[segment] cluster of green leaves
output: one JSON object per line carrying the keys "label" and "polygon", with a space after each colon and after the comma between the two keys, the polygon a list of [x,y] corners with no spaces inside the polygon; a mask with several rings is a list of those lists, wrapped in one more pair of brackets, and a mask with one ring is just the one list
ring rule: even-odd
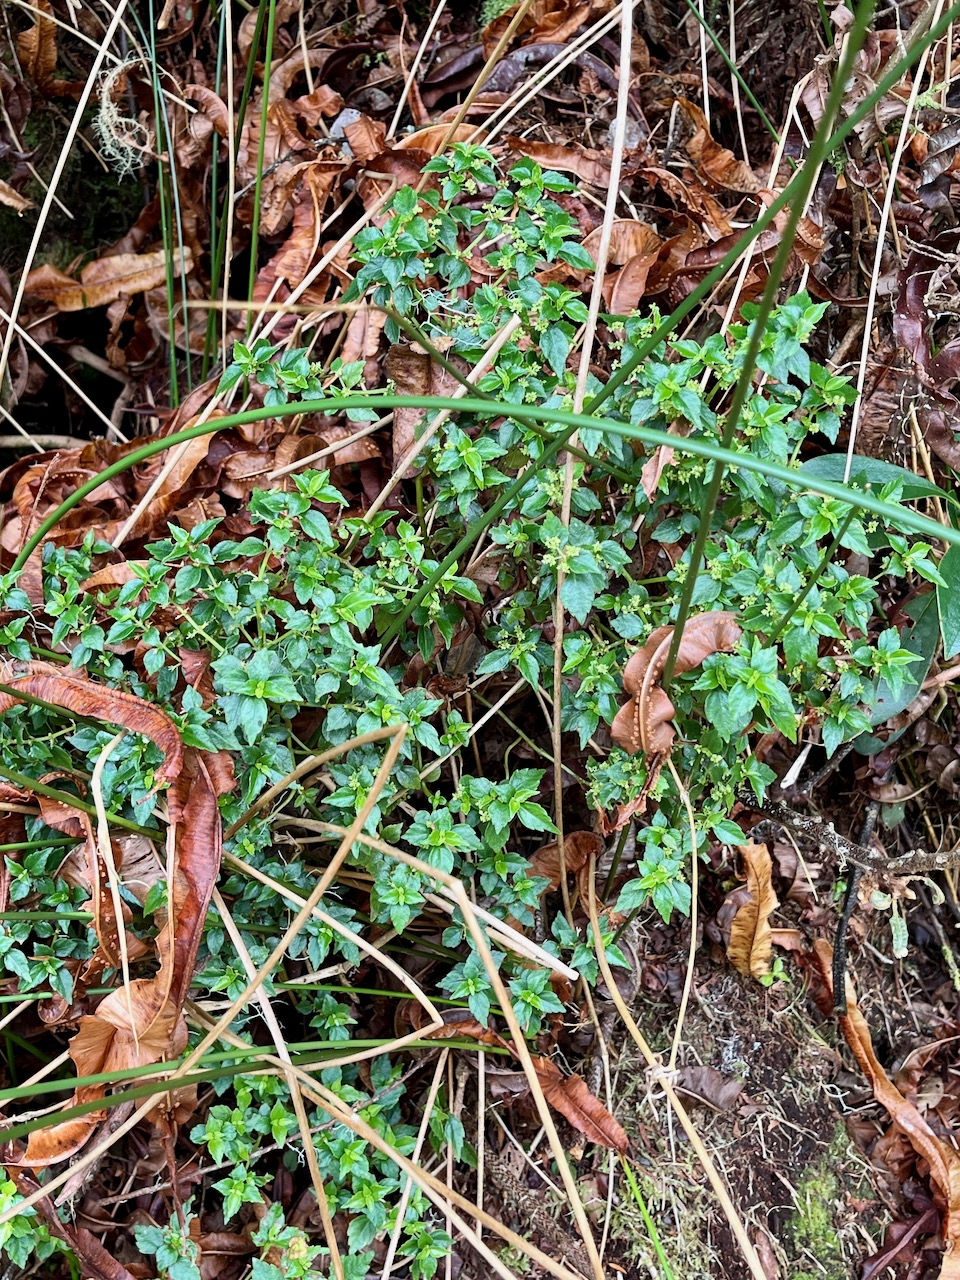
{"label": "cluster of green leaves", "polygon": [[[357,239],[357,287],[456,355],[475,361],[511,316],[521,321],[480,384],[504,409],[493,425],[462,412],[423,453],[417,489],[430,500],[431,518],[344,517],[345,499],[324,471],[299,474],[290,487],[251,494],[243,536],[231,537],[212,519],[149,544],[122,586],[87,586],[92,571],[116,553],[91,532],[79,548],[44,548],[41,607],[8,581],[1,640],[14,657],[60,656],[101,682],[160,705],[176,722],[187,745],[232,753],[238,788],[220,800],[225,825],[237,823],[228,851],[302,899],[316,881],[307,853],[276,842],[270,812],[246,820],[255,800],[306,757],[396,724],[409,730],[364,830],[466,883],[493,916],[533,928],[549,882],[533,873],[529,855],[556,830],[543,800],[544,768],[472,768],[466,711],[412,683],[409,671],[442,663],[444,652],[482,617],[484,654],[471,679],[478,698],[522,681],[535,708],[553,682],[553,612],[557,589],[572,625],[562,638],[561,726],[582,755],[576,769],[587,805],[608,812],[631,802],[648,781],[646,760],[603,745],[623,696],[620,675],[630,654],[656,627],[674,622],[690,568],[690,544],[704,514],[709,465],[678,452],[652,487],[644,456],[624,437],[581,430],[569,522],[559,518],[565,479],[559,464],[540,464],[546,432],[509,415],[512,405],[570,408],[575,379],[567,360],[585,310],[579,289],[591,265],[571,216],[554,199],[573,184],[523,159],[502,175],[484,149],[460,145],[428,165],[437,189],[397,192],[383,222]],[[746,838],[729,814],[742,786],[761,797],[774,776],[750,751],[756,735],[775,729],[794,741],[801,723],[819,723],[828,753],[877,724],[877,704],[908,698],[925,673],[923,619],[904,637],[887,623],[876,582],[943,581],[930,548],[840,502],[823,500],[737,468],[728,468],[693,592],[694,610],[733,610],[745,632],[740,646],[673,680],[679,770],[689,781],[698,847]],[[356,934],[386,927],[437,965],[436,986],[482,1021],[497,1013],[489,978],[458,915],[430,942],[412,928],[426,911],[430,878],[359,840],[348,865],[369,882],[369,895],[324,899],[343,933],[312,919],[298,934],[274,978],[326,1048],[349,1040],[357,1009],[330,990],[286,984],[285,965],[357,964]],[[782,305],[765,326],[759,362],[764,378],[745,399],[738,446],[760,459],[796,467],[812,434],[834,443],[851,387],[809,358],[805,347],[825,309],[802,295]],[[611,396],[606,409],[621,421],[720,440],[755,318],[748,309],[729,334],[663,344]],[[96,943],[75,890],[56,876],[64,853],[59,834],[31,819],[31,849],[8,856],[12,901],[44,912],[43,920],[5,920],[0,927],[0,960],[24,990],[72,996],[72,976]],[[265,1076],[229,1081],[191,1138],[230,1173],[216,1183],[227,1219],[262,1197],[261,1153],[278,1144],[295,1160],[297,1137],[284,1085]],[[349,1265],[362,1275],[371,1246],[395,1228],[401,1190],[400,1171],[320,1116],[318,1154],[332,1203],[349,1216]],[[636,833],[636,858],[618,878],[619,912],[688,913],[691,834],[672,775],[663,771],[652,785],[652,814]],[[0,749],[10,769],[87,780],[113,730],[71,721],[40,705],[19,705],[0,719]],[[322,364],[262,341],[237,347],[220,389],[258,382],[268,405],[361,386],[362,365]],[[285,811],[346,827],[366,804],[388,745],[371,739],[330,760],[326,773],[288,786]],[[105,806],[123,820],[153,828],[158,749],[131,733],[115,746],[100,780]],[[412,1149],[397,1066],[382,1057],[371,1064],[372,1092],[347,1068],[324,1072],[325,1082],[402,1152]],[[263,962],[292,916],[288,899],[239,869],[220,884],[254,965]],[[465,565],[439,570],[449,548],[527,467],[530,477],[490,528],[487,554],[497,578],[491,603]],[[526,1033],[535,1035],[564,1010],[545,972],[502,952],[494,953]],[[200,951],[196,988],[234,999],[247,979],[216,912],[209,914]],[[400,1250],[415,1277],[430,1277],[449,1243],[414,1190],[405,1212]],[[555,913],[547,945],[593,984],[599,967],[588,929]],[[143,1229],[141,1246],[173,1280],[193,1280],[183,1225]],[[625,363],[661,317],[606,318],[609,342]],[[888,467],[876,484],[889,501],[917,496],[909,474]],[[438,1107],[435,1138],[469,1159],[459,1122]],[[151,936],[160,895],[142,905],[127,893],[134,931]],[[627,964],[606,916],[603,942],[612,963]],[[353,417],[376,417],[375,391]],[[254,1280],[276,1280],[262,1259]]]}

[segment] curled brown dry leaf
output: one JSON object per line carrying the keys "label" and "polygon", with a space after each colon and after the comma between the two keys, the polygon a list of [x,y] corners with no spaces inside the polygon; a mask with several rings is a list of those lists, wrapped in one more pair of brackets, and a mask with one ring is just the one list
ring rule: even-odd
{"label": "curled brown dry leaf", "polygon": [[[0,668],[6,685],[80,714],[96,717],[149,736],[165,756],[154,777],[172,783],[167,796],[169,882],[166,920],[155,943],[161,968],[155,978],[137,979],[107,995],[93,1014],[82,1017],[69,1051],[80,1076],[147,1065],[179,1056],[188,1039],[182,1011],[193,973],[202,930],[220,866],[222,830],[217,803],[217,793],[230,785],[232,773],[207,768],[202,751],[183,747],[177,728],[161,710],[129,693],[100,686],[83,676],[41,663],[10,662]],[[21,1158],[10,1162],[38,1169],[65,1160],[89,1141],[103,1116],[99,1111],[33,1133]],[[112,951],[116,946],[121,922],[105,918],[104,894],[95,893],[99,933],[104,950]],[[77,1090],[73,1102],[93,1101],[105,1095],[105,1086]],[[0,714],[18,702],[15,692],[0,694]],[[90,869],[93,884],[100,880],[99,866]],[[87,839],[92,848],[96,843],[87,822]]]}
{"label": "curled brown dry leaf", "polygon": [[[624,689],[632,698],[619,711],[612,725],[611,734],[616,743],[632,755],[642,751],[648,756],[670,754],[675,738],[675,731],[671,723],[675,710],[674,705],[659,684],[674,635],[673,625],[655,629],[642,649],[633,654],[626,666],[623,677]],[[678,675],[699,666],[708,655],[719,652],[734,652],[743,634],[732,612],[715,611],[689,617],[684,627],[674,669]]]}
{"label": "curled brown dry leaf", "polygon": [[[26,293],[29,298],[49,303],[59,311],[68,312],[108,305],[121,297],[128,297],[165,285],[167,269],[167,254],[162,250],[141,254],[118,254],[99,258],[87,264],[81,271],[79,281],[48,263],[30,272],[27,280]],[[189,273],[192,268],[191,249],[184,247],[182,265],[184,272]]]}
{"label": "curled brown dry leaf", "polygon": [[537,1077],[547,1102],[590,1141],[624,1154],[630,1149],[630,1143],[627,1134],[605,1106],[590,1091],[581,1077],[563,1075],[552,1059],[541,1057],[532,1058]]}
{"label": "curled brown dry leaf", "polygon": [[746,875],[746,885],[741,889],[735,890],[727,899],[741,895],[730,928],[727,955],[739,972],[758,979],[769,973],[772,944],[770,917],[779,904],[771,883],[772,862],[767,845],[752,842],[738,847]]}
{"label": "curled brown dry leaf", "polygon": [[[875,1053],[869,1028],[848,982],[846,997],[846,1014],[839,1019],[848,1044],[869,1083],[875,1098],[887,1111],[896,1127],[906,1136],[917,1155],[926,1162],[942,1218],[941,1232],[945,1249],[938,1280],[957,1280],[960,1275],[960,1153],[934,1133],[915,1105],[904,1096],[886,1074]],[[814,957],[819,977],[832,998],[832,971],[833,949],[827,941],[818,938],[814,943]]]}

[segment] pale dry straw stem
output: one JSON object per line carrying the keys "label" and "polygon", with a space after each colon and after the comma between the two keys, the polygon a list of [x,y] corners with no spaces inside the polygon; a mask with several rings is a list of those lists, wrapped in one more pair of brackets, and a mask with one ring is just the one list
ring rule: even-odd
{"label": "pale dry straw stem", "polygon": [[303,70],[307,86],[307,94],[312,94],[315,86],[310,61],[304,18],[305,0],[301,0],[298,9],[298,39],[303,61]]}
{"label": "pale dry straw stem", "polygon": [[[333,1092],[304,1073],[303,1069],[295,1066],[293,1070],[301,1080],[304,1094],[308,1099],[392,1161],[413,1181],[442,1213],[448,1214],[469,1243],[480,1252],[496,1273],[506,1280],[516,1280],[514,1273],[508,1270],[451,1206],[455,1206],[466,1215],[480,1218],[484,1226],[504,1240],[506,1244],[560,1280],[583,1280],[582,1276],[567,1269],[468,1200],[392,1147]],[[227,1031],[219,1037],[226,1042],[245,1049],[250,1047],[238,1037]],[[263,1055],[262,1062],[280,1065],[269,1055]],[[389,1044],[377,1052],[389,1052]],[[23,1210],[23,1202],[15,1208]]]}
{"label": "pale dry straw stem", "polygon": [[697,0],[697,11],[699,20],[697,24],[699,43],[700,67],[702,86],[703,108],[708,132],[710,131],[711,123],[711,113],[707,61],[706,19],[703,0]]}
{"label": "pale dry straw stem", "polygon": [[613,29],[619,18],[621,5],[617,5],[592,26],[565,45],[561,54],[556,55],[529,79],[513,91],[505,103],[499,105],[475,132],[474,140],[482,131],[485,143],[491,142],[526,105],[540,94],[545,86],[575,60],[583,52]]}
{"label": "pale dry straw stem", "polygon": [[[471,727],[467,742],[473,740],[477,732],[507,704],[527,683],[522,677],[513,684]],[[446,755],[439,757],[423,768],[420,773],[421,780],[426,779],[448,761],[460,753],[461,748],[457,747],[450,751]]]}
{"label": "pale dry straw stem", "polygon": [[[911,85],[896,146],[890,162],[888,178],[876,238],[876,242],[856,384],[856,396],[852,410],[848,445],[842,483],[849,482],[863,405],[863,396],[882,261],[898,173],[911,126],[911,121],[932,46],[928,46],[923,52],[911,80]],[[945,0],[937,0],[935,7],[926,11],[924,29],[938,22]]]}
{"label": "pale dry straw stem", "polygon": [[693,984],[698,932],[698,890],[699,852],[695,819],[688,791],[680,778],[669,753],[665,761],[684,806],[691,837],[691,861],[690,884],[691,893],[690,928],[691,933],[684,984],[667,1069],[670,1073],[675,1071],[684,1022]]}
{"label": "pale dry straw stem", "polygon": [[393,118],[386,132],[386,139],[394,138],[409,92],[446,5],[446,0],[439,0],[407,75]]}
{"label": "pale dry straw stem", "polygon": [[[378,199],[365,214],[332,248],[300,283],[283,304],[275,309],[269,306],[269,301],[261,306],[250,337],[251,342],[256,339],[256,328],[268,310],[275,310],[275,314],[260,336],[267,337],[277,323],[334,257],[345,242],[353,236],[386,201],[393,192],[389,191]],[[186,442],[171,451],[159,473],[119,531],[113,544],[117,549],[125,541],[179,460],[187,446]],[[205,424],[224,398],[223,393],[213,395],[197,416],[193,425]],[[334,212],[319,229],[318,235],[332,222],[353,198],[352,194]],[[226,333],[228,306],[223,306],[223,328]],[[229,277],[225,274],[225,304]],[[233,165],[229,171],[233,175]]]}
{"label": "pale dry straw stem", "polygon": [[[396,178],[391,178],[386,191],[374,200],[368,209],[350,226],[292,290],[289,298],[285,300],[287,304],[295,303],[329,265],[343,246],[353,240],[357,233],[367,225],[392,197],[397,187]],[[258,334],[257,329],[262,316],[257,316],[251,335],[251,341],[258,336],[268,338],[284,313],[278,311],[264,327],[262,333]]]}
{"label": "pale dry straw stem", "polygon": [[[110,756],[127,734],[127,730],[121,730],[104,746],[97,759],[91,774],[90,791],[97,817],[95,858],[99,857],[102,861],[106,872],[117,929],[122,978],[131,1030],[135,1047],[139,1054],[139,1037],[136,1017],[133,1004],[130,969],[119,877],[114,856],[106,807],[103,796],[103,773]],[[98,873],[95,868],[91,871],[91,882]]]}
{"label": "pale dry straw stem", "polygon": [[[25,1081],[21,1087],[25,1090],[52,1074],[62,1066],[71,1060],[69,1050],[64,1050],[62,1053],[47,1063]],[[7,1106],[8,1102],[0,1102],[0,1110]]]}
{"label": "pale dry straw stem", "polygon": [[359,430],[355,433],[339,441],[284,467],[271,471],[267,478],[271,480],[280,478],[309,466],[375,433],[390,422],[393,416],[392,412]]}
{"label": "pale dry straw stem", "polygon": [[[633,22],[633,0],[623,0],[620,6],[620,47],[616,117],[610,165],[610,182],[605,205],[587,319],[583,333],[573,407],[576,413],[582,413],[592,356],[614,223],[625,149],[632,64]],[[563,641],[565,626],[565,612],[562,595],[566,575],[564,562],[561,558],[557,566],[557,583],[554,607],[553,704],[550,724],[554,759],[554,819],[556,824],[560,882],[565,917],[572,925],[572,908],[567,880],[564,842],[562,753],[561,748]],[[575,455],[567,450],[565,460],[561,520],[567,528],[570,524]],[[575,448],[580,437],[576,431],[569,442]]]}
{"label": "pale dry straw stem", "polygon": [[[0,96],[0,115],[17,150],[24,154],[27,150],[8,112],[5,101]],[[46,191],[47,185],[41,175],[32,162],[27,161],[25,166],[37,183]],[[71,220],[75,220],[73,212],[56,196],[55,202],[64,214]]]}
{"label": "pale dry straw stem", "polygon": [[[411,1155],[412,1162],[419,1164],[424,1142],[429,1128],[429,1123],[450,1054],[450,1049],[444,1048],[440,1053],[424,1106],[422,1119],[418,1131],[414,1149]],[[405,1181],[398,1206],[395,1227],[391,1234],[381,1275],[381,1280],[387,1280],[393,1268],[397,1248],[414,1182],[408,1177]]]}
{"label": "pale dry straw stem", "polygon": [[[292,303],[302,294],[295,289],[290,298],[278,303],[274,303],[275,296],[285,281],[281,276],[274,281],[267,297],[260,306],[258,313],[254,320],[248,342],[252,342],[257,334],[257,329],[267,312],[276,313],[273,321],[261,336],[266,336],[282,316],[295,309]],[[320,236],[355,198],[355,193],[351,192],[321,225],[315,228],[313,236],[314,242],[313,253],[319,244]],[[368,219],[364,217],[347,235],[352,235],[364,225]],[[245,304],[239,304],[250,310],[257,305],[252,300]],[[252,184],[248,184],[239,194],[241,195],[251,188]],[[394,186],[388,188],[387,197],[395,190]],[[335,248],[334,253],[342,246],[342,239]]]}
{"label": "pale dry straw stem", "polygon": [[[402,862],[438,883],[460,910],[510,1031],[518,1058],[523,1068],[545,1133],[558,1168],[575,1222],[581,1235],[597,1280],[604,1280],[601,1264],[585,1213],[561,1143],[507,989],[492,959],[486,937],[479,924],[480,910],[469,898],[461,881],[384,842],[376,842],[361,831],[356,838],[363,842],[381,848],[396,860]],[[334,832],[340,830],[331,824],[325,824]]]}
{"label": "pale dry straw stem", "polygon": [[[805,144],[809,146],[797,110],[800,96],[810,77],[808,72],[794,87],[786,114],[786,123],[780,134],[775,154],[769,169],[768,185],[772,185],[783,158],[791,118],[795,118]],[[737,313],[740,296],[756,251],[757,240],[752,240],[743,255],[736,281],[719,332],[726,334]],[[718,296],[724,285],[722,280],[710,295],[710,301]],[[693,330],[697,322],[695,314],[690,319],[685,335]],[[805,213],[817,184],[813,183],[804,208]],[[708,370],[701,376],[701,387],[705,386],[710,377]],[[707,299],[700,308],[705,311]]]}
{"label": "pale dry straw stem", "polygon": [[118,0],[117,5],[88,75],[66,134],[39,213],[32,238],[23,262],[17,288],[10,310],[11,323],[7,325],[0,356],[0,386],[2,386],[14,338],[14,326],[18,319],[26,291],[28,277],[39,247],[57,190],[102,65],[107,55],[107,49],[117,30],[128,0]]}
{"label": "pale dry straw stem", "polygon": [[15,430],[19,438],[17,442],[23,441],[37,452],[43,451],[37,437],[36,437],[27,432],[4,406],[0,403],[0,414]]}
{"label": "pale dry straw stem", "polygon": [[[5,0],[6,3],[11,4],[47,22],[51,22],[69,33],[71,37],[84,43],[97,51],[103,44],[74,26],[69,25],[52,13],[47,13],[25,0]],[[197,109],[169,91],[161,88],[160,92],[171,102],[183,107],[194,114]],[[126,60],[123,57],[107,50],[105,59],[117,66]],[[141,61],[145,60],[142,52],[125,23],[120,23],[121,27],[138,49],[138,55]],[[69,214],[68,210],[57,200],[65,212]]]}
{"label": "pale dry straw stem", "polygon": [[[914,462],[914,471],[916,467],[916,461],[919,460],[925,476],[932,485],[938,487],[934,474],[931,454],[925,440],[918,420],[915,401],[910,404],[909,413],[911,436],[913,442],[915,455]],[[932,494],[929,500],[930,504],[935,512],[937,521],[942,524],[948,525],[949,521],[940,498]]]}
{"label": "pale dry straw stem", "polygon": [[[477,1057],[477,1129],[476,1154],[477,1158],[475,1203],[480,1210],[483,1206],[485,1163],[486,1101],[485,1056],[482,1050],[478,1050]],[[476,1227],[478,1235],[482,1235],[482,1222],[477,1216]]]}
{"label": "pale dry straw stem", "polygon": [[561,1200],[564,1192],[555,1183],[549,1175],[546,1169],[533,1158],[533,1153],[542,1135],[541,1129],[530,1145],[530,1151],[526,1150],[501,1117],[496,1110],[492,1110],[491,1115],[507,1141],[518,1154],[524,1165],[534,1173],[542,1184]]}
{"label": "pale dry straw stem", "polygon": [[[737,121],[739,137],[744,160],[749,164],[749,153],[745,133],[739,79],[731,70],[730,78],[732,94]],[[737,57],[736,44],[736,0],[728,0],[729,38],[729,54],[731,63],[736,66]]]}
{"label": "pale dry straw stem", "polygon": [[[234,209],[236,196],[236,139],[234,97],[234,70],[232,57],[233,37],[232,0],[224,0],[224,17],[226,29],[226,52],[225,65],[227,89],[226,100],[228,117],[227,140],[228,157],[227,170],[227,193],[225,205],[226,229],[224,237],[224,248],[222,297],[225,304],[229,301],[232,254]],[[228,350],[229,313],[226,304],[221,313],[221,336],[222,358],[225,368],[228,362]],[[309,77],[309,63],[306,70]]]}
{"label": "pale dry straw stem", "polygon": [[941,103],[945,109],[948,105],[948,97],[951,86],[952,72],[952,52],[954,33],[954,26],[952,21],[945,35],[944,50],[944,67],[943,82],[941,92]]}
{"label": "pale dry straw stem", "polygon": [[766,1273],[712,1158],[675,1091],[668,1075],[651,1049],[630,1012],[617,986],[606,957],[598,917],[593,873],[589,878],[588,907],[598,962],[612,999],[628,1031],[648,1065],[656,1075],[656,1079],[686,1134],[716,1195],[754,1280],[767,1280]]}
{"label": "pale dry straw stem", "polygon": [[[72,392],[78,396],[87,407],[99,420],[106,430],[109,437],[119,437],[122,441],[126,440],[117,430],[113,422],[83,390],[76,382],[47,352],[44,347],[34,339],[28,329],[18,324],[13,325],[16,332],[65,384]],[[12,317],[0,306],[0,318],[10,325]],[[24,434],[23,429],[17,428]],[[110,372],[115,375],[115,370]],[[70,349],[70,355],[74,352]]]}
{"label": "pale dry straw stem", "polygon": [[[366,940],[362,934],[355,933],[333,916],[326,913],[318,906],[314,906],[311,913],[312,917],[338,934],[392,974],[410,993],[413,998],[421,1005],[434,1025],[440,1025],[442,1021],[441,1015],[419,985],[385,951]],[[273,878],[234,855],[225,853],[223,862],[263,884],[297,907],[301,909],[307,899]]]}
{"label": "pale dry straw stem", "polygon": [[[443,409],[433,419],[399,462],[395,464],[393,473],[374,501],[365,513],[364,518],[369,521],[382,507],[402,479],[405,472],[414,463],[442,426],[451,416],[451,410]],[[466,383],[473,383],[487,372],[502,349],[516,331],[521,322],[521,317],[515,314],[498,333],[466,378]],[[459,382],[450,397],[457,399],[464,397],[476,387]]]}
{"label": "pale dry straw stem", "polygon": [[224,831],[224,839],[229,839],[287,789],[291,783],[315,771],[324,764],[355,749],[397,736],[397,725],[381,727],[353,737],[321,753],[308,757],[285,777],[265,792],[233,823]]}
{"label": "pale dry straw stem", "polygon": [[[595,1029],[601,1061],[607,1110],[613,1115],[615,1111],[615,1103],[608,1045],[596,1008],[594,999],[588,983],[583,983],[583,992],[590,1016]],[[616,1153],[612,1148],[608,1153],[608,1190],[605,1214],[599,1249],[600,1257],[604,1256],[611,1226],[614,1194],[616,1181],[614,1174]]]}
{"label": "pale dry straw stem", "polygon": [[[484,908],[473,902],[472,909],[487,926],[492,936],[508,950],[533,961],[573,982],[579,978],[577,972]],[[432,894],[424,895],[430,902],[450,912],[459,900],[451,890],[460,882],[454,878],[368,833],[363,833],[358,838],[360,842],[399,861],[438,882],[439,892],[445,894],[451,901],[445,901]],[[262,873],[244,863],[233,855],[226,854],[223,860],[237,866],[264,883],[268,883],[292,900],[303,901],[299,896],[281,886]],[[345,829],[337,825],[318,820],[296,817],[296,824],[306,830],[323,832],[342,837]],[[359,935],[353,934],[342,925],[338,927],[343,936],[363,946]],[[435,1019],[439,1017],[431,1004],[424,1004]],[[379,952],[371,947],[371,954],[379,956]],[[385,956],[382,963],[390,967]]]}
{"label": "pale dry straw stem", "polygon": [[[271,1002],[261,984],[254,995],[275,1046],[277,1057],[283,1065],[283,1075],[287,1083],[297,1120],[307,1166],[310,1173],[333,1270],[338,1280],[344,1280],[343,1266],[330,1213],[316,1151],[299,1081],[292,1069],[292,1062]],[[256,973],[256,968],[229,909],[219,890],[214,888],[213,901],[248,979],[252,979]]]}
{"label": "pale dry straw stem", "polygon": [[[507,949],[552,971],[572,982],[577,982],[579,974],[545,951],[484,908],[474,903],[474,910],[479,918],[487,925],[489,934]],[[436,894],[424,894],[425,900],[451,914],[455,905]]]}
{"label": "pale dry straw stem", "polygon": [[[446,150],[482,89],[485,81],[499,61],[521,23],[532,6],[534,0],[522,0],[515,14],[484,64],[462,104],[450,124],[441,142],[436,154],[440,155]],[[428,178],[428,174],[423,174],[417,188],[418,192],[422,190]],[[476,136],[477,130],[474,130],[471,140]]]}
{"label": "pale dry straw stem", "polygon": [[0,1029],[4,1028],[12,1022],[23,1012],[35,1002],[27,1000],[17,1004],[6,1014],[0,1020]]}
{"label": "pale dry straw stem", "polygon": [[478,922],[474,908],[461,882],[455,882],[450,889],[457,899],[463,918],[483,965],[513,1039],[515,1051],[520,1062],[562,1181],[570,1210],[587,1254],[595,1280],[605,1280],[602,1264],[579,1192],[536,1071],[507,989],[492,958],[487,940]]}
{"label": "pale dry straw stem", "polygon": [[[350,827],[345,832],[342,843],[323,876],[260,970],[215,1024],[212,1029],[185,1058],[170,1079],[176,1079],[188,1073],[230,1025],[236,1015],[248,1002],[253,993],[272,972],[319,902],[356,839],[378,799],[395,763],[407,731],[406,723],[396,727],[394,740],[381,765],[367,798]],[[0,1213],[0,1225],[25,1211],[94,1163],[123,1136],[130,1131],[160,1103],[162,1095],[156,1095],[142,1102],[130,1116],[91,1149],[74,1159],[71,1166],[21,1202]],[[172,883],[174,842],[171,829],[168,839],[168,883]]]}

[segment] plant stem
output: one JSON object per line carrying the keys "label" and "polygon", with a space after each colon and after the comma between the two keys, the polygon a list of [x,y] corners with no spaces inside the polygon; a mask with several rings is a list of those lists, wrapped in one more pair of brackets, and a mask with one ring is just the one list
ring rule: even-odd
{"label": "plant stem", "polygon": [[[68,807],[79,810],[96,819],[97,812],[94,806],[71,794],[52,787],[20,772],[0,766],[0,777],[32,792],[42,795]],[[157,828],[148,828],[108,811],[106,815],[109,823],[153,839],[161,837],[162,833]]]}
{"label": "plant stem", "polygon": [[[795,191],[758,311],[751,323],[750,340],[725,424],[721,442],[727,450],[731,447],[740,416],[753,384],[753,377],[769,317],[775,305],[778,290],[792,252],[797,227],[821,167],[832,149],[831,125],[839,110],[856,57],[863,45],[874,9],[874,0],[861,0],[836,70],[820,124],[813,138],[804,164],[790,185]],[[664,691],[668,691],[679,651],[685,623],[690,611],[700,566],[712,528],[713,515],[719,499],[725,465],[719,459],[712,468],[699,525],[691,551],[670,646],[660,683]]]}
{"label": "plant stem", "polygon": [[800,593],[783,616],[769,637],[768,644],[773,645],[777,643],[790,622],[819,579],[832,558],[851,522],[855,513],[852,508],[841,524],[829,545],[824,552],[814,572]]}

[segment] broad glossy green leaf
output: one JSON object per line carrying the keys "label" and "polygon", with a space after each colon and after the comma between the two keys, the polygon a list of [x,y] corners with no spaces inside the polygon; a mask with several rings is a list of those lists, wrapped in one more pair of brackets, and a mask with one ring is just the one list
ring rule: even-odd
{"label": "broad glossy green leaf", "polygon": [[[849,482],[858,488],[863,488],[867,483],[875,490],[892,483],[902,484],[902,498],[907,501],[930,496],[935,496],[951,501],[951,496],[937,486],[907,470],[894,464],[877,459],[855,455],[852,461]],[[822,480],[838,483],[843,483],[846,464],[846,454],[826,454],[801,464],[800,473]]]}
{"label": "broad glossy green leaf", "polygon": [[945,586],[938,585],[936,591],[944,650],[944,658],[948,659],[960,653],[960,547],[950,547],[940,561],[939,571],[946,584]]}

